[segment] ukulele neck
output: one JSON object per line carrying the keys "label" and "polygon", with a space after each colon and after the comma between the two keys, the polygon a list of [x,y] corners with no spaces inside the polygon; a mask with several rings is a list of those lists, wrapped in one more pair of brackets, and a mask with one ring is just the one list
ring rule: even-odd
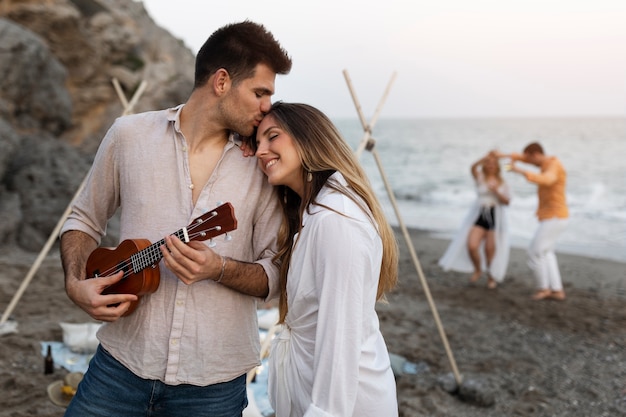
{"label": "ukulele neck", "polygon": [[[165,245],[165,239],[161,239],[131,256],[132,268],[135,274],[148,267],[151,267],[157,264],[163,257],[159,247]],[[186,243],[190,241],[186,227],[180,229],[174,233],[172,235],[178,238],[182,241]]]}

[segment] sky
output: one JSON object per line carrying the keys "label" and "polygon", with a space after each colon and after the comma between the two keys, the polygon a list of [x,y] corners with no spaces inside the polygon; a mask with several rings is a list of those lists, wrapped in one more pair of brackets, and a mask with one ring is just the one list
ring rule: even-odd
{"label": "sky", "polygon": [[226,24],[247,19],[260,23],[270,30],[293,59],[291,74],[277,76],[275,100],[307,103],[319,108],[333,118],[358,117],[357,104],[367,122],[375,118],[445,118],[626,116],[626,0],[310,0],[232,0],[221,2],[206,0],[143,0],[145,8],[156,23],[184,42],[194,54],[214,30]]}

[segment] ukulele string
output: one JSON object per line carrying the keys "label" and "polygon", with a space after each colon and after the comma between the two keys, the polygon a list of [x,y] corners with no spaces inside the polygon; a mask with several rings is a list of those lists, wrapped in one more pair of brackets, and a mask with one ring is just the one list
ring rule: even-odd
{"label": "ukulele string", "polygon": [[[134,264],[132,257],[136,257],[138,261],[142,261],[146,265],[141,264],[139,265],[139,270],[144,269],[140,266],[147,266],[153,263],[148,261],[155,261],[160,260],[161,256],[160,252],[158,252],[158,248],[166,242],[163,239],[158,242],[147,247],[137,252],[129,258],[102,272],[99,276],[108,276],[116,274],[120,271],[124,272],[122,280],[130,276],[135,273]],[[145,258],[147,254],[148,259]]]}
{"label": "ukulele string", "polygon": [[[190,240],[193,240],[198,237],[204,237],[208,232],[215,231],[220,231],[222,227],[218,225],[208,228],[207,229],[204,225],[206,222],[211,220],[217,216],[217,211],[211,211],[211,217],[208,218],[202,221],[195,222],[187,228],[188,235]],[[200,227],[201,231],[197,232],[193,232],[196,229]]]}
{"label": "ukulele string", "polygon": [[130,267],[132,266],[132,262],[129,258],[123,261],[123,262],[116,264],[116,266],[109,269],[101,272],[98,276],[105,277],[117,274],[120,270],[125,272],[123,278],[127,278],[132,272]]}
{"label": "ukulele string", "polygon": [[[208,228],[203,227],[205,222],[212,219],[217,216],[217,211],[211,211],[212,216],[204,221],[194,223],[187,228],[188,235],[190,240],[193,240],[198,237],[202,237],[206,236],[207,232],[217,231],[221,231],[222,227],[219,225]],[[117,274],[121,269],[124,273],[123,279],[128,277],[134,272],[132,267],[133,263],[132,259],[125,259],[125,260],[106,270],[100,273],[100,276],[108,276]],[[156,245],[152,245],[138,252],[139,253],[143,252],[151,248]],[[166,242],[161,240],[156,247],[159,247]],[[202,228],[198,233],[193,231],[201,226]]]}
{"label": "ukulele string", "polygon": [[[218,232],[221,230],[221,226],[216,226],[209,229],[206,229],[200,232],[194,233],[190,233],[188,234],[189,238],[190,241],[195,239],[199,237],[206,238],[207,234],[207,232],[218,231]],[[210,237],[218,236],[220,233],[216,233],[218,234],[211,234]]]}

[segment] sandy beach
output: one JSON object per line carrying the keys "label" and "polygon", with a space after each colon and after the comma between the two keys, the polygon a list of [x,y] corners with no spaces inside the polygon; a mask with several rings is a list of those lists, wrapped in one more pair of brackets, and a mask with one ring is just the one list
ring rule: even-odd
{"label": "sandy beach", "polygon": [[[446,353],[422,285],[402,235],[398,234],[401,251],[400,286],[389,296],[388,304],[378,305],[381,327],[390,351],[417,365],[418,374],[401,374],[397,379],[400,416],[616,416],[626,414],[626,264],[596,259],[558,254],[567,296],[565,301],[531,301],[534,283],[526,263],[524,249],[513,249],[506,281],[495,290],[487,290],[485,280],[471,286],[465,274],[441,271],[436,262],[447,246],[447,241],[434,239],[423,232],[410,230],[411,238],[442,324],[455,362],[463,379],[460,389],[455,390],[450,358]],[[44,375],[40,341],[63,341],[59,322],[82,323],[92,321],[65,296],[58,251],[55,247],[45,260],[11,315],[18,324],[18,332],[0,336],[0,384],[4,394],[0,400],[0,417],[61,416],[64,410],[49,401],[46,391],[48,384],[63,377],[68,372],[58,368],[53,375]],[[0,304],[4,311],[38,254],[5,250],[0,258]]]}

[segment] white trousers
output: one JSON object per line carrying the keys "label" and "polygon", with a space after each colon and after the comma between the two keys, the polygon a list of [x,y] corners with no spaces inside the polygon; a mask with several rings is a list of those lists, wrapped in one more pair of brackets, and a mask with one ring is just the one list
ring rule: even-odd
{"label": "white trousers", "polygon": [[540,221],[539,226],[531,242],[528,252],[529,259],[528,264],[533,271],[536,278],[538,289],[550,289],[553,291],[561,291],[563,288],[557,260],[554,250],[557,239],[565,229],[569,221],[568,219],[554,218],[546,220]]}

